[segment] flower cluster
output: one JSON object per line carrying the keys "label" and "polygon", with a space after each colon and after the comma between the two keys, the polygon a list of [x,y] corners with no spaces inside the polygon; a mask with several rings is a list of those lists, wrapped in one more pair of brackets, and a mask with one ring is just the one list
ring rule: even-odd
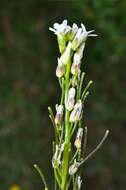
{"label": "flower cluster", "polygon": [[[69,190],[71,189],[76,190],[80,190],[82,182],[81,175],[81,166],[99,149],[106,138],[108,134],[108,131],[106,132],[104,137],[95,149],[90,153],[86,157],[87,133],[87,127],[83,127],[82,125],[83,107],[85,100],[89,93],[89,88],[93,81],[90,81],[84,88],[83,83],[85,73],[81,71],[81,65],[86,41],[88,37],[93,36],[98,36],[92,32],[94,32],[94,30],[87,31],[83,23],[80,27],[77,24],[73,23],[73,25],[69,27],[67,20],[64,20],[61,24],[57,23],[53,24],[53,28],[49,28],[57,37],[60,54],[58,57],[58,63],[56,69],[56,75],[58,78],[61,89],[61,98],[56,106],[56,113],[54,114],[52,108],[48,107],[49,112],[49,116],[51,120],[54,127],[55,133],[55,139],[53,142],[53,151],[52,164],[54,172],[55,185],[54,189],[65,190]],[[48,190],[47,184],[41,171],[39,167],[36,164],[35,167],[40,174],[42,179],[45,186],[45,190]]]}
{"label": "flower cluster", "polygon": [[[76,89],[73,87],[78,87],[79,83],[79,79],[81,72],[80,67],[86,40],[88,36],[96,36],[98,35],[94,34],[91,33],[95,30],[87,31],[85,27],[82,23],[80,28],[74,23],[72,27],[68,25],[67,20],[64,20],[61,24],[55,23],[52,28],[48,28],[55,33],[57,35],[59,47],[61,54],[61,55],[58,59],[58,64],[56,70],[56,75],[61,81],[61,78],[65,77],[67,74],[70,75],[70,73],[68,73],[68,66],[69,64],[70,68],[69,72],[71,72],[71,84],[72,84],[71,88],[67,89],[66,88],[65,101],[65,107],[68,111],[72,111],[70,117],[70,122],[75,122],[80,120],[82,115],[82,100],[80,99],[75,102]],[[63,105],[59,105],[59,107],[62,107],[62,111],[59,111],[59,109],[56,109],[57,113],[56,114],[55,121],[56,125],[61,123],[63,112]],[[69,84],[70,86],[70,81]]]}

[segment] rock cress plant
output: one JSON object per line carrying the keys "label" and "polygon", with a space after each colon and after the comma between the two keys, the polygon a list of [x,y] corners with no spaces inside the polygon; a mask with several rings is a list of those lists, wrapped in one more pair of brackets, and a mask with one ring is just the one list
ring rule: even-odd
{"label": "rock cress plant", "polygon": [[[82,168],[85,163],[101,146],[105,140],[107,136],[109,131],[107,129],[104,136],[96,148],[87,155],[86,153],[87,137],[87,127],[83,125],[82,121],[83,115],[83,109],[85,100],[89,93],[89,88],[93,81],[89,81],[87,85],[83,88],[83,82],[85,73],[81,71],[82,59],[86,41],[88,37],[93,37],[98,35],[93,34],[94,30],[87,31],[84,25],[78,26],[75,22],[72,26],[69,26],[67,20],[65,20],[60,24],[55,22],[53,26],[49,28],[57,37],[60,54],[58,58],[58,63],[56,69],[56,75],[59,81],[60,86],[61,90],[61,98],[56,105],[55,110],[55,114],[49,106],[48,108],[49,112],[49,116],[52,122],[54,128],[55,134],[55,138],[53,142],[53,148],[52,165],[54,173],[54,190],[80,190],[82,182]],[[49,189],[43,174],[39,166],[35,164],[34,166],[39,173],[45,186],[45,190]]]}

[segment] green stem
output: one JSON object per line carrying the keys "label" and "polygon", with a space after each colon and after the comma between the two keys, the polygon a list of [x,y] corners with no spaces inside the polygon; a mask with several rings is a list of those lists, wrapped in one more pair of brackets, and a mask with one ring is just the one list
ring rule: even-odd
{"label": "green stem", "polygon": [[65,121],[65,144],[63,158],[62,173],[62,190],[65,190],[67,181],[68,171],[69,164],[70,150],[71,148],[69,130],[69,115],[70,115],[69,111],[66,110]]}
{"label": "green stem", "polygon": [[69,164],[70,150],[71,152],[71,146],[70,142],[67,142],[65,145],[63,158],[62,173],[62,190],[65,190],[66,188],[68,174]]}
{"label": "green stem", "polygon": [[107,137],[109,133],[109,130],[107,130],[104,136],[100,142],[93,151],[88,154],[89,155],[85,157],[85,159],[79,164],[82,165],[83,164],[91,157],[100,149]]}
{"label": "green stem", "polygon": [[48,190],[46,181],[42,172],[42,171],[37,164],[34,164],[34,167],[39,174],[45,187],[45,190]]}
{"label": "green stem", "polygon": [[84,90],[82,94],[82,99],[85,97],[86,93],[90,86],[93,82],[94,81],[90,80]]}
{"label": "green stem", "polygon": [[68,90],[69,84],[69,78],[71,65],[71,61],[70,58],[66,64],[66,68],[65,81],[65,92],[69,91]]}

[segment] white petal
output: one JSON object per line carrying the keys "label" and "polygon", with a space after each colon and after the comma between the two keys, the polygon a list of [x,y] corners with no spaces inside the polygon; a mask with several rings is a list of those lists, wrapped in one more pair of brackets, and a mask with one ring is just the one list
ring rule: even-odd
{"label": "white petal", "polygon": [[68,25],[65,31],[65,34],[69,32],[71,29],[70,25],[69,27]]}
{"label": "white petal", "polygon": [[84,32],[86,32],[86,28],[83,23],[82,25],[81,23],[81,26]]}
{"label": "white petal", "polygon": [[66,19],[62,22],[64,26],[67,26],[67,22],[68,22]]}
{"label": "white petal", "polygon": [[99,35],[95,34],[90,34],[87,36],[94,36],[94,37]]}
{"label": "white petal", "polygon": [[54,29],[58,30],[59,26],[59,24],[58,23],[54,23],[53,28],[54,26]]}
{"label": "white petal", "polygon": [[89,34],[93,32],[95,31],[93,30],[87,31],[88,35]]}
{"label": "white petal", "polygon": [[73,23],[72,28],[73,29],[78,28],[77,24],[75,23]]}
{"label": "white petal", "polygon": [[55,34],[56,30],[53,28],[49,27],[49,30],[54,32]]}
{"label": "white petal", "polygon": [[75,38],[79,38],[82,32],[82,28],[79,28],[75,37]]}

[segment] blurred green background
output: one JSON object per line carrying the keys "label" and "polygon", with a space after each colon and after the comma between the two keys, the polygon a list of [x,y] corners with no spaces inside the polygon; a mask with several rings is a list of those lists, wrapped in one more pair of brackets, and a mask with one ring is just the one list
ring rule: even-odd
{"label": "blurred green background", "polygon": [[89,130],[88,143],[88,152],[96,144],[103,134],[106,129],[110,129],[110,135],[102,150],[91,160],[84,166],[84,185],[83,189],[92,190],[125,190],[126,184],[126,89],[126,0],[98,0],[94,1],[88,0],[53,1],[31,0],[1,0],[0,3],[0,190],[8,190],[12,184],[17,184],[21,186],[22,190],[37,190],[41,189],[40,179],[32,167],[33,163],[39,163],[48,179],[50,186],[52,185],[53,181],[51,166],[51,142],[53,138],[53,128],[48,118],[47,105],[55,106],[60,95],[60,89],[55,74],[55,70],[57,63],[57,56],[59,56],[58,48],[56,38],[47,28],[55,22],[60,22],[64,19],[67,18],[71,24],[75,22],[79,24],[83,22],[89,30],[94,28],[99,36],[96,38],[88,39],[83,62],[82,68],[86,73],[86,78],[85,83],[92,78],[94,82],[91,93],[87,100],[85,107],[85,120]]}

